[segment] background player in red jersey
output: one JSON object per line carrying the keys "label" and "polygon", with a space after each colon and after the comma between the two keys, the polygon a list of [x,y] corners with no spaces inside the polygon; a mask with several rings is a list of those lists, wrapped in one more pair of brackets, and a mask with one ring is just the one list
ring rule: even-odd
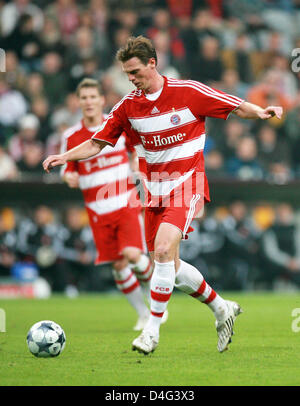
{"label": "background player in red jersey", "polygon": [[[149,257],[144,254],[145,250],[143,222],[139,200],[135,195],[136,207],[127,207],[131,196],[136,194],[136,188],[131,177],[129,155],[134,163],[135,155],[135,150],[128,144],[125,133],[120,138],[115,148],[107,147],[96,157],[76,162],[68,162],[62,169],[62,177],[71,188],[81,188],[97,251],[96,265],[112,262],[114,280],[119,290],[124,293],[128,300],[138,313],[138,320],[134,328],[141,331],[149,317],[149,311],[144,301],[142,287],[148,297],[150,293],[150,280],[152,273],[152,266]],[[105,102],[98,81],[91,79],[85,79],[78,84],[77,94],[83,115],[83,119],[76,125],[70,128],[64,133],[61,148],[62,153],[75,147],[90,138],[103,122],[105,118],[102,111]],[[127,184],[123,194],[121,183]],[[107,197],[107,191],[113,192]]]}
{"label": "background player in red jersey", "polygon": [[[150,196],[145,212],[146,240],[155,264],[153,275],[151,281],[151,315],[142,333],[132,343],[133,349],[147,354],[154,351],[158,344],[160,325],[174,286],[207,305],[214,313],[218,338],[217,351],[222,352],[228,348],[233,332],[233,324],[241,309],[237,303],[224,299],[211,288],[197,269],[179,258],[179,247],[181,239],[190,231],[190,223],[203,208],[205,201],[210,201],[208,185],[205,174],[203,151],[205,143],[205,117],[214,117],[226,119],[231,112],[245,119],[268,119],[274,116],[281,119],[282,107],[270,106],[264,109],[234,96],[226,94],[196,81],[169,79],[160,75],[157,69],[157,57],[155,49],[148,39],[141,36],[129,38],[126,44],[117,52],[117,59],[122,63],[123,69],[137,89],[126,96],[113,108],[106,121],[93,138],[67,153],[48,157],[42,165],[47,172],[54,166],[63,164],[67,161],[87,158],[97,153],[107,145],[116,145],[120,131],[133,128],[136,133],[131,135],[131,140],[136,146],[138,154],[146,169],[145,184]],[[178,196],[183,198],[178,205]]]}

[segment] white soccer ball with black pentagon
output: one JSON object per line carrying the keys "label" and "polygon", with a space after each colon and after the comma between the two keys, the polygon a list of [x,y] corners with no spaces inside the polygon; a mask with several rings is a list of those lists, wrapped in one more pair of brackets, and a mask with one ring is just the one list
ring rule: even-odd
{"label": "white soccer ball with black pentagon", "polygon": [[30,329],[27,335],[27,344],[30,351],[34,356],[39,357],[47,358],[48,357],[57,357],[63,350],[65,346],[66,341],[66,337],[63,329],[56,323],[52,321],[48,320],[44,320],[34,324]]}

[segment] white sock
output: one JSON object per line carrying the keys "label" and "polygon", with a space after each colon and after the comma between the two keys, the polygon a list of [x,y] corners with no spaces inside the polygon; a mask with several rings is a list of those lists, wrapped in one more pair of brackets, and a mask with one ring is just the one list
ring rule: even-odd
{"label": "white sock", "polygon": [[125,268],[119,271],[113,269],[113,274],[116,284],[118,288],[126,297],[129,302],[134,308],[140,317],[145,317],[149,315],[149,310],[146,305],[144,301],[143,294],[140,284],[135,275],[129,267],[125,267]]}
{"label": "white sock", "polygon": [[184,261],[180,260],[180,266],[177,272],[175,281],[175,285],[177,288],[195,298],[208,306],[214,313],[217,319],[222,318],[227,308],[225,300],[220,296],[207,284],[202,275],[195,267],[189,264]]}
{"label": "white sock", "polygon": [[151,280],[151,314],[148,322],[146,326],[145,325],[145,330],[151,331],[151,333],[158,337],[159,335],[159,330],[162,318],[163,315],[166,309],[174,287],[175,277],[175,265],[174,261],[163,263],[158,262],[154,261],[155,264],[153,274]]}
{"label": "white sock", "polygon": [[140,283],[143,289],[149,303],[150,303],[151,296],[150,289],[150,282],[153,271],[153,269],[152,264],[150,259],[147,255],[143,254],[142,253],[138,262],[134,264],[130,264],[131,269],[132,269]]}

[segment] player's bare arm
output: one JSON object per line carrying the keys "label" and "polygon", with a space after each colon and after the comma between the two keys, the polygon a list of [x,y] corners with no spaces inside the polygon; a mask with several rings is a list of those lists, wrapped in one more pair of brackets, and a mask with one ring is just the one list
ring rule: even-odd
{"label": "player's bare arm", "polygon": [[99,153],[107,144],[107,142],[90,139],[62,154],[52,155],[46,158],[43,163],[43,168],[48,174],[52,168],[56,166],[60,166],[66,164],[67,161],[76,161],[82,159],[86,159],[95,155]]}
{"label": "player's bare arm", "polygon": [[257,105],[247,102],[243,102],[233,113],[237,115],[238,117],[246,119],[261,119],[266,120],[271,118],[275,116],[276,118],[281,119],[283,111],[282,107],[280,106],[269,106],[264,109]]}

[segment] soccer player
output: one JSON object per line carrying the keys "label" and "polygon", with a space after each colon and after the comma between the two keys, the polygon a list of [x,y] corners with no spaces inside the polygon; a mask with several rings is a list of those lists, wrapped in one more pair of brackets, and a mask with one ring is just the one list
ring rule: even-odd
{"label": "soccer player", "polygon": [[[79,187],[82,191],[97,252],[96,265],[107,263],[112,263],[114,279],[118,288],[126,297],[138,314],[138,320],[133,330],[142,330],[149,317],[150,313],[144,301],[143,290],[150,297],[150,281],[152,273],[151,259],[145,254],[146,250],[144,239],[143,219],[141,213],[141,204],[135,195],[137,191],[131,176],[128,155],[135,159],[135,151],[128,143],[127,136],[123,133],[116,144],[115,148],[108,146],[94,157],[76,162],[70,160],[62,169],[62,176],[65,182],[72,188]],[[95,132],[99,129],[105,118],[103,114],[104,99],[99,84],[96,80],[85,78],[79,84],[76,91],[84,118],[76,125],[68,129],[63,136],[61,151],[63,153],[90,139]],[[130,196],[135,196],[136,207],[129,207]]]}
{"label": "soccer player", "polygon": [[47,172],[54,166],[95,155],[107,145],[115,146],[121,131],[133,129],[131,140],[146,171],[144,183],[148,193],[145,214],[146,241],[155,265],[151,281],[151,315],[142,332],[132,343],[133,349],[146,354],[154,351],[158,344],[161,320],[175,286],[208,306],[214,313],[218,338],[217,348],[219,352],[225,351],[231,341],[235,319],[242,311],[238,303],[224,299],[209,286],[197,269],[179,258],[179,247],[181,239],[186,238],[191,222],[203,209],[204,203],[210,201],[208,183],[205,175],[203,153],[205,141],[205,117],[214,117],[226,119],[231,112],[242,118],[253,119],[268,119],[274,116],[281,118],[283,108],[274,106],[263,108],[249,103],[239,98],[219,91],[193,80],[175,80],[162,76],[157,70],[157,55],[151,41],[143,36],[129,38],[126,44],[118,50],[117,57],[131,82],[136,86],[136,90],[126,96],[114,106],[107,119],[91,139],[64,154],[49,156],[42,165]]}

